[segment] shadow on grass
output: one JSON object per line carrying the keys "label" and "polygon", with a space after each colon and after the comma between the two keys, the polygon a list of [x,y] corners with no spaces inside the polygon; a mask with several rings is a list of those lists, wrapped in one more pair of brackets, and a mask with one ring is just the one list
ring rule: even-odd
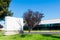
{"label": "shadow on grass", "polygon": [[43,36],[55,38],[59,38],[60,40],[60,36],[54,36],[50,34],[42,34]]}
{"label": "shadow on grass", "polygon": [[31,37],[33,35],[29,34],[21,34],[20,38],[21,37],[23,38],[26,37]]}
{"label": "shadow on grass", "polygon": [[26,34],[21,34],[21,37],[26,37]]}

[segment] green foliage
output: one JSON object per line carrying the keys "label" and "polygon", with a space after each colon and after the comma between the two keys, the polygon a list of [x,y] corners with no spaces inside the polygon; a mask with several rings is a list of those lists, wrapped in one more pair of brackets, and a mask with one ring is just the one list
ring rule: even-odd
{"label": "green foliage", "polygon": [[4,20],[5,16],[12,16],[14,14],[12,12],[8,10],[9,5],[11,1],[12,0],[0,0],[0,20]]}

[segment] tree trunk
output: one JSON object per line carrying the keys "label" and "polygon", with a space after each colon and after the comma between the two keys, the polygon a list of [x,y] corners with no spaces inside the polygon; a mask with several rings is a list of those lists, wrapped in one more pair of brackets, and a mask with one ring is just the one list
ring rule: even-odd
{"label": "tree trunk", "polygon": [[33,30],[31,29],[33,28],[29,27],[29,33]]}

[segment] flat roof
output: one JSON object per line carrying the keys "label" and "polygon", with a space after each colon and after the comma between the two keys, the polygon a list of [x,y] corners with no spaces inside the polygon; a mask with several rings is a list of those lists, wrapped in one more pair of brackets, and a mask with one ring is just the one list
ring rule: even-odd
{"label": "flat roof", "polygon": [[60,19],[53,19],[49,20],[42,20],[39,24],[39,25],[42,24],[49,24],[60,23]]}

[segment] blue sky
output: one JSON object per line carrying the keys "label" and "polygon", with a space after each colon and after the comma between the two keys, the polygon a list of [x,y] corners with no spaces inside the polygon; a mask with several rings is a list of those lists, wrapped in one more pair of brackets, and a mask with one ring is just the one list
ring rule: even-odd
{"label": "blue sky", "polygon": [[17,17],[22,17],[24,12],[25,12],[29,9],[30,9],[34,11],[38,11],[44,14],[45,17],[41,20],[46,20],[51,19],[60,18],[60,0],[12,0],[10,4],[9,10],[10,10],[15,14],[12,16]]}
{"label": "blue sky", "polygon": [[[60,18],[60,0],[12,0],[10,4],[9,10],[10,10],[15,14],[12,16],[21,18],[22,17],[24,12],[25,12],[29,9],[33,10],[34,11],[38,11],[44,14],[45,17],[41,20],[46,20],[53,19]],[[2,20],[0,23],[3,24],[5,23],[3,22]]]}

